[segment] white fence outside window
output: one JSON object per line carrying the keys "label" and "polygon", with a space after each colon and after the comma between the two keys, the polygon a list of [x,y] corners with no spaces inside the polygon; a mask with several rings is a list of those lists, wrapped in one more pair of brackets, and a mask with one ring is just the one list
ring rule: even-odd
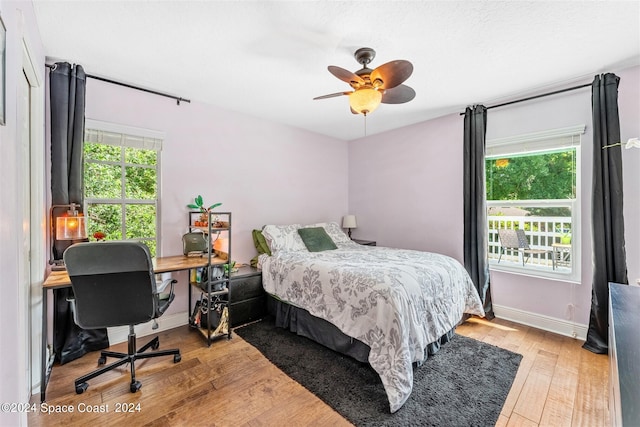
{"label": "white fence outside window", "polygon": [[[570,239],[572,227],[572,217],[517,216],[509,216],[499,215],[497,216],[488,216],[488,254],[491,264],[497,264],[501,251],[501,247],[497,230],[501,228],[525,230],[525,234],[531,249],[544,249],[549,251],[548,253],[531,255],[524,267],[538,267],[544,270],[571,271],[571,261],[573,256],[570,243]],[[507,251],[502,256],[500,264],[522,266],[522,254],[517,251]]]}

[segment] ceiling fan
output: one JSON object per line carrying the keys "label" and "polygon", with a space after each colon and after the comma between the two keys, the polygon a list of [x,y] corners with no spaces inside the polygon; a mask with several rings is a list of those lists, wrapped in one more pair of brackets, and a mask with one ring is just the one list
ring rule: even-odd
{"label": "ceiling fan", "polygon": [[349,84],[354,89],[351,91],[334,93],[317,97],[313,100],[330,98],[344,95],[348,95],[352,114],[366,115],[374,111],[381,103],[392,104],[406,103],[415,97],[415,91],[410,87],[402,83],[411,76],[413,69],[411,62],[404,60],[395,60],[384,64],[372,70],[366,67],[374,59],[376,52],[371,48],[359,48],[354,54],[355,60],[364,67],[354,73],[337,66],[328,66],[329,72],[339,79]]}

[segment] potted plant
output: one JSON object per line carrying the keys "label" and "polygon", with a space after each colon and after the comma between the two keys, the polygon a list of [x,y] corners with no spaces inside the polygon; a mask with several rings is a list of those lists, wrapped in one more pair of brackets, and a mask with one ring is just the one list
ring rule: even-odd
{"label": "potted plant", "polygon": [[215,203],[205,208],[202,196],[198,194],[198,196],[194,198],[194,203],[186,205],[188,208],[198,210],[201,212],[200,219],[199,221],[195,221],[195,226],[207,226],[208,224],[209,212],[222,204],[223,203]]}

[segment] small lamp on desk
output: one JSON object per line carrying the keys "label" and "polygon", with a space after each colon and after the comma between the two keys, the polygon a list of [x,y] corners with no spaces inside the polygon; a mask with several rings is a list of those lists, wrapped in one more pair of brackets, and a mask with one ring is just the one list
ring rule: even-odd
{"label": "small lamp on desk", "polygon": [[219,238],[214,241],[213,247],[215,254],[221,258],[221,259],[226,260],[228,259],[229,247],[229,239],[227,238]]}
{"label": "small lamp on desk", "polygon": [[[51,257],[48,263],[52,265],[52,270],[65,270],[62,256],[56,257],[56,243],[59,241],[81,241],[87,239],[87,233],[85,217],[78,210],[79,204],[72,203],[67,205],[52,205],[50,211],[51,245]],[[63,213],[58,215],[54,214],[64,208],[68,209]]]}
{"label": "small lamp on desk", "polygon": [[351,237],[351,229],[356,228],[357,228],[357,224],[356,217],[355,215],[345,215],[343,218],[342,223],[342,227],[348,229],[348,235],[350,239]]}

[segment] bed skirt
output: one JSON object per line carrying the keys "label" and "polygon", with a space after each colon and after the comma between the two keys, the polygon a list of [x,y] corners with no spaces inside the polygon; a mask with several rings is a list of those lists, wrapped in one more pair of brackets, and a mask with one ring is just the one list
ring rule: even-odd
{"label": "bed skirt", "polygon": [[[287,329],[292,332],[310,339],[328,348],[351,357],[363,363],[368,363],[370,347],[366,344],[341,332],[336,326],[325,320],[312,315],[306,310],[289,304],[268,294],[267,304],[268,313],[274,317],[276,327]],[[455,327],[436,340],[427,346],[427,355],[431,356],[439,350],[441,346],[449,341],[455,333]]]}

